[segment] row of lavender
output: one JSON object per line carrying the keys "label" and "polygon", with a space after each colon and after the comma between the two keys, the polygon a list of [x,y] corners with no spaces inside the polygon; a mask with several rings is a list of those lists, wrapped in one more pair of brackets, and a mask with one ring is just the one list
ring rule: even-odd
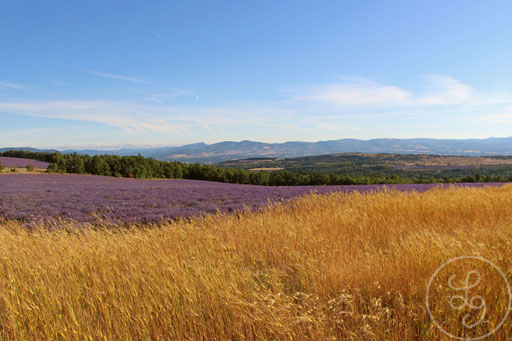
{"label": "row of lavender", "polygon": [[[230,184],[191,180],[139,180],[85,175],[37,174],[6,174],[0,176],[0,218],[11,220],[21,220],[26,222],[49,221],[61,218],[80,222],[97,223],[101,221],[116,223],[124,222],[133,223],[147,223],[192,216],[219,211],[226,212],[247,208],[258,209],[271,202],[286,200],[315,191],[321,193],[327,193],[335,191],[357,191],[364,192],[376,190],[384,186],[378,185],[356,186],[320,186],[314,187],[304,186],[270,187]],[[415,184],[413,185],[385,185],[400,190],[411,190],[424,191],[437,185],[430,184]],[[457,186],[478,186],[501,185],[487,183],[485,184],[460,184]]]}
{"label": "row of lavender", "polygon": [[7,168],[12,168],[10,167],[19,168],[23,168],[27,166],[31,165],[35,168],[37,168],[46,169],[50,164],[46,162],[35,160],[21,158],[9,157],[0,157],[0,165]]}

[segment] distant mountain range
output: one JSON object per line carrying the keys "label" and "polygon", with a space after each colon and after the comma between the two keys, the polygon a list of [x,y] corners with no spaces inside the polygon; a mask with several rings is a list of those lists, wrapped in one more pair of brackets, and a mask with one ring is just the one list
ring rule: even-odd
{"label": "distant mountain range", "polygon": [[[74,153],[96,155],[100,154],[129,155],[140,155],[166,161],[176,160],[186,162],[215,163],[231,160],[259,157],[266,157],[285,158],[337,153],[350,153],[354,152],[367,153],[423,154],[481,156],[512,155],[512,137],[505,138],[469,139],[431,139],[427,138],[407,139],[375,139],[369,140],[347,139],[313,142],[305,142],[265,143],[244,140],[239,142],[228,141],[212,144],[199,143],[186,145],[178,147],[138,148],[112,150],[62,150],[63,153]],[[0,152],[13,149],[18,149],[38,151],[36,148],[1,148]],[[43,150],[49,152],[55,150]]]}

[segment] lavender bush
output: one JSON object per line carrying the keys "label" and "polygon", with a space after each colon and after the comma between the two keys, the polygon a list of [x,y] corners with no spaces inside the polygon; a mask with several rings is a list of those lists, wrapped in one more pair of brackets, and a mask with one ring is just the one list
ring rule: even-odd
{"label": "lavender bush", "polygon": [[[286,200],[314,191],[320,193],[327,193],[335,191],[355,191],[364,192],[377,190],[384,187],[408,190],[424,191],[436,186],[435,184],[334,186],[303,186],[270,187],[221,183],[192,180],[141,180],[85,175],[47,174],[6,174],[0,176],[0,218],[21,220],[28,223],[40,221],[50,221],[61,218],[86,223],[97,223],[101,221],[112,223],[142,223],[155,222],[182,217],[189,217],[218,211],[229,212],[246,208],[257,209],[271,202]],[[460,184],[456,186],[473,186],[477,187],[502,184],[492,183],[479,183],[477,184]]]}

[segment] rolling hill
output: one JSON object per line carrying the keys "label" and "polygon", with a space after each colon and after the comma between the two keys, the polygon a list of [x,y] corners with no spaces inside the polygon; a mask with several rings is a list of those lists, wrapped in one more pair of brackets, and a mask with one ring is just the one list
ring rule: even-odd
{"label": "rolling hill", "polygon": [[[292,158],[297,157],[341,153],[379,153],[412,154],[457,155],[477,156],[512,155],[512,137],[505,138],[469,139],[460,140],[452,139],[430,139],[426,138],[408,139],[374,139],[368,140],[344,139],[314,142],[307,142],[293,141],[281,143],[267,143],[244,140],[239,142],[231,141],[225,141],[213,144],[198,143],[175,147],[141,148],[135,148],[112,150],[78,150],[70,149],[61,151],[65,153],[74,153],[94,155],[99,154],[132,155],[140,155],[166,161],[176,160],[186,162],[215,163],[231,160],[258,157]],[[4,148],[0,151],[10,150],[14,148]],[[35,148],[16,148],[30,150]]]}
{"label": "rolling hill", "polygon": [[414,177],[433,177],[437,179],[478,175],[497,175],[508,176],[512,174],[512,156],[466,156],[415,154],[399,154],[381,153],[377,154],[363,153],[340,153],[331,154],[282,159],[274,158],[251,158],[227,161],[216,164],[221,167],[258,171],[263,170],[268,171],[287,170],[285,171],[324,174],[338,174],[342,175],[355,174],[367,176],[379,175],[394,176],[399,176],[407,178]]}

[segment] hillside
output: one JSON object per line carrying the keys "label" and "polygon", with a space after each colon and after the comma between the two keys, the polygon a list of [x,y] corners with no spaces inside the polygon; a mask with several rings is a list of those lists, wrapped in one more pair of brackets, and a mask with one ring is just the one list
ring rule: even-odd
{"label": "hillside", "polygon": [[336,174],[379,175],[410,177],[431,176],[439,179],[443,177],[458,177],[478,174],[485,175],[500,175],[507,176],[512,173],[512,156],[482,156],[474,157],[470,156],[414,154],[385,154],[341,153],[306,157],[281,159],[273,158],[253,158],[228,161],[216,164],[221,167],[251,170],[264,170],[268,171],[277,170],[299,171],[309,173]]}
{"label": "hillside", "polygon": [[[283,158],[307,156],[335,153],[355,152],[368,153],[390,153],[409,154],[414,153],[448,155],[512,155],[512,138],[491,138],[480,140],[476,139],[466,140],[407,139],[379,139],[367,140],[347,139],[313,142],[303,142],[267,143],[248,141],[242,141],[238,142],[228,141],[212,144],[197,143],[180,147],[154,148],[146,150],[138,150],[142,155],[161,160],[176,160],[188,162],[213,163],[242,158],[253,157],[272,157]],[[119,151],[123,154],[128,151]]]}
{"label": "hillside", "polygon": [[512,156],[479,157],[457,156],[444,156],[421,154],[369,154],[351,153],[326,155],[289,159],[280,159],[268,157],[243,159],[222,163],[218,165],[161,161],[141,156],[134,156],[71,154],[28,152],[18,150],[0,153],[0,157],[15,158],[27,163],[34,159],[49,163],[48,172],[100,175],[144,179],[188,179],[205,180],[228,183],[279,186],[389,184],[423,183],[498,182],[512,181]]}
{"label": "hillside", "polygon": [[[313,142],[305,142],[293,141],[282,143],[268,143],[249,141],[225,141],[212,144],[198,143],[175,147],[141,148],[135,148],[112,150],[78,150],[70,149],[61,151],[66,154],[76,152],[80,154],[97,155],[101,154],[124,155],[140,155],[166,161],[176,160],[186,162],[215,163],[236,159],[259,157],[289,158],[338,153],[379,153],[412,154],[454,155],[481,156],[512,155],[512,137],[507,138],[469,139],[457,140],[453,139],[429,139],[425,138],[409,139],[375,139],[369,140],[347,139]],[[3,148],[1,152],[13,148]]]}

